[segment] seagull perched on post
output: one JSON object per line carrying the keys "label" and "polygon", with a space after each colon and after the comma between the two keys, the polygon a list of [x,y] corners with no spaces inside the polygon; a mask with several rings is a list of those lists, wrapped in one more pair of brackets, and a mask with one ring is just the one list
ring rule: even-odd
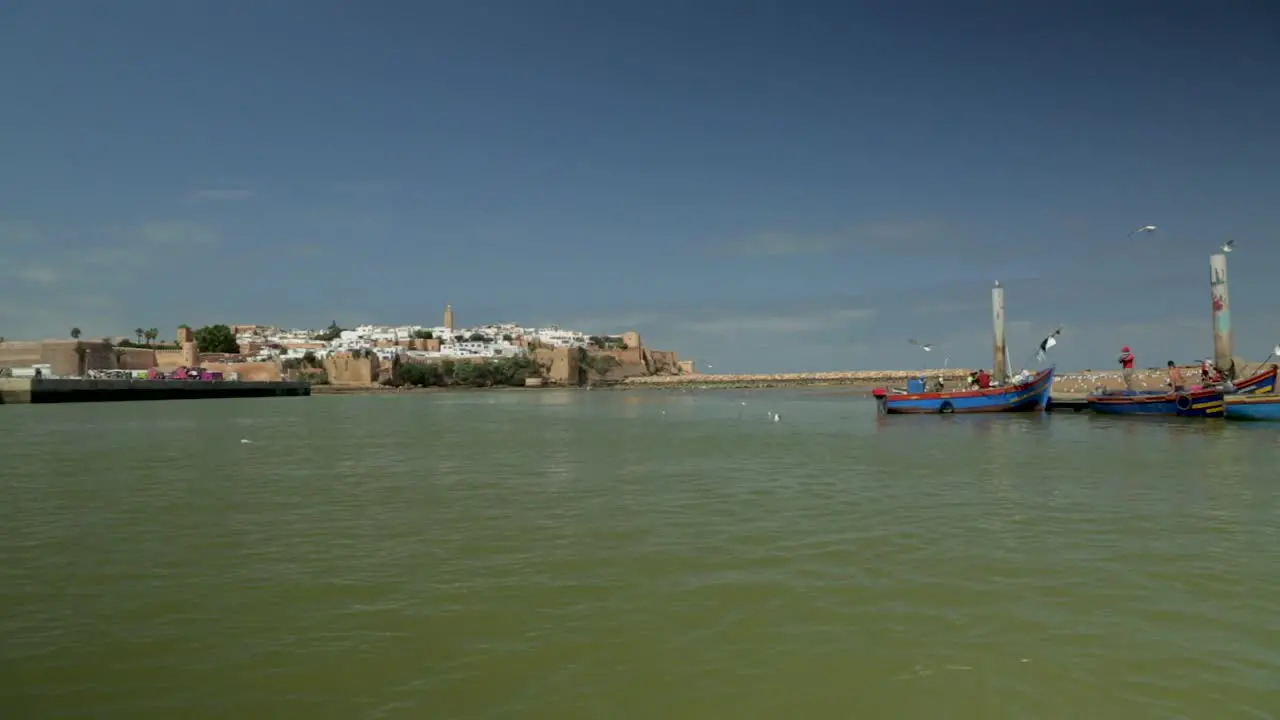
{"label": "seagull perched on post", "polygon": [[1222,252],[1227,253],[1232,252],[1234,244],[1234,239],[1229,239],[1221,248]]}
{"label": "seagull perched on post", "polygon": [[1131,238],[1138,233],[1149,233],[1157,231],[1157,226],[1153,225],[1147,225],[1135,229],[1129,233],[1128,237]]}
{"label": "seagull perched on post", "polygon": [[927,352],[931,352],[933,348],[933,344],[924,344],[914,339],[909,339],[909,343],[918,347],[919,347]]}

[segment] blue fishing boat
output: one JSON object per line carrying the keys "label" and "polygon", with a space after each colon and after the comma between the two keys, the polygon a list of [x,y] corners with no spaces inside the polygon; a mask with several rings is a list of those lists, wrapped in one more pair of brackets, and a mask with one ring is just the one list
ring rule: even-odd
{"label": "blue fishing boat", "polygon": [[1269,369],[1241,381],[1234,383],[1237,395],[1271,394],[1275,392],[1277,377],[1278,366],[1273,364]]}
{"label": "blue fishing boat", "polygon": [[1111,391],[1089,395],[1086,399],[1091,411],[1099,414],[1216,418],[1224,417],[1224,392],[1219,388],[1205,388],[1182,392],[1162,391]]}
{"label": "blue fishing boat", "polygon": [[1280,395],[1274,394],[1259,396],[1230,396],[1226,397],[1225,415],[1228,420],[1280,421]]}
{"label": "blue fishing boat", "polygon": [[873,391],[881,414],[935,414],[1013,412],[1030,412],[1043,410],[1048,399],[1054,376],[1054,367],[1049,367],[1022,383],[993,388],[930,392],[912,392],[878,388]]}

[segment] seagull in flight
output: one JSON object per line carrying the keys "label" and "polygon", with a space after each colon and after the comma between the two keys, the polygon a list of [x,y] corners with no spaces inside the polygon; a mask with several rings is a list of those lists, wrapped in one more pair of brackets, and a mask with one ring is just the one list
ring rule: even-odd
{"label": "seagull in flight", "polygon": [[1232,252],[1234,244],[1234,239],[1229,239],[1221,248],[1224,253]]}
{"label": "seagull in flight", "polygon": [[919,347],[927,352],[931,352],[933,348],[933,344],[927,344],[921,343],[914,339],[910,339],[909,343],[918,347]]}
{"label": "seagull in flight", "polygon": [[1157,231],[1157,226],[1153,225],[1146,225],[1135,229],[1129,233],[1128,237],[1131,238],[1136,234],[1141,233],[1149,233]]}

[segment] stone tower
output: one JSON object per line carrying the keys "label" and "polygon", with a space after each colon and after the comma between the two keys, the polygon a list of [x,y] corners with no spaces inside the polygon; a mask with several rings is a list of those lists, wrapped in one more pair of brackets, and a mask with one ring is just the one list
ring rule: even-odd
{"label": "stone tower", "polygon": [[446,306],[444,313],[443,324],[449,331],[454,331],[454,313],[451,304]]}
{"label": "stone tower", "polygon": [[198,347],[190,328],[178,328],[177,338],[182,354],[182,365],[186,367],[197,367],[199,364],[199,356]]}

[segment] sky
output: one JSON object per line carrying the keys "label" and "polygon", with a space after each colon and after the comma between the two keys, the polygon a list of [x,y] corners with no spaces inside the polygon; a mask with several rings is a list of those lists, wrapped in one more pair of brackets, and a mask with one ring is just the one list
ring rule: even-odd
{"label": "sky", "polygon": [[[93,337],[220,322],[312,327],[371,323],[436,325],[450,303],[460,324],[556,324],[601,334],[637,330],[649,347],[672,350],[722,372],[990,366],[992,282],[1005,285],[1010,355],[1020,365],[1055,326],[1065,327],[1051,359],[1064,368],[1113,368],[1120,345],[1132,345],[1142,367],[1212,354],[1208,256],[1228,238],[1236,353],[1261,361],[1280,338],[1273,270],[1279,266],[1280,112],[1280,5],[1239,0],[1216,3],[1049,3],[898,0],[894,2],[719,0],[375,0],[7,1],[0,12],[0,337],[66,337],[72,326]],[[1149,223],[1159,231],[1128,237],[1129,230]],[[910,338],[938,347],[926,357]]]}

